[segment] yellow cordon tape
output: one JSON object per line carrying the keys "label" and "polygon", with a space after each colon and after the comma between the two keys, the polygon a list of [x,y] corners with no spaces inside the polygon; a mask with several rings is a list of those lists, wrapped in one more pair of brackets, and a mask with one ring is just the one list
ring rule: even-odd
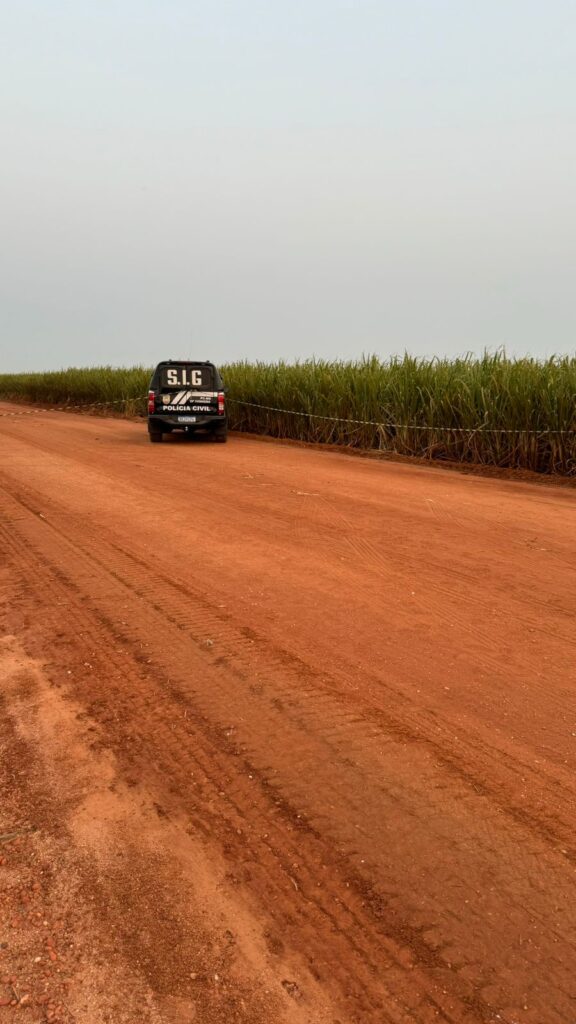
{"label": "yellow cordon tape", "polygon": [[528,429],[510,429],[482,426],[473,428],[453,427],[409,424],[386,423],[377,421],[366,421],[321,415],[317,414],[276,408],[229,398],[228,402],[254,408],[273,412],[338,423],[349,423],[357,425],[368,425],[382,428],[386,430],[411,430],[435,432],[457,432],[466,434],[485,433],[515,434],[541,436],[548,434],[576,434],[576,429],[560,429],[556,430],[547,428],[541,431]]}
{"label": "yellow cordon tape", "polygon": [[[378,421],[366,421],[311,413],[268,406],[236,399],[228,398],[229,403],[266,411],[335,423],[346,423],[361,426],[374,426],[388,431],[395,430],[410,430],[426,432],[460,433],[469,435],[487,433],[543,437],[547,435],[576,435],[576,429],[557,429],[547,428],[543,430],[490,427],[483,425],[473,428],[439,426],[433,425],[386,423]],[[15,417],[40,413],[61,412],[104,408],[147,400],[147,395],[135,398],[123,399],[107,402],[60,406],[56,407],[28,409],[16,412],[0,412],[0,417]]]}
{"label": "yellow cordon tape", "polygon": [[[54,406],[47,408],[37,408],[27,409],[16,412],[0,412],[0,417],[15,417],[41,413],[61,412],[92,409],[97,408],[107,408],[116,405],[120,405],[140,401],[140,398],[124,399],[97,403],[60,406]],[[0,396],[0,401],[10,401],[10,399],[2,399]]]}

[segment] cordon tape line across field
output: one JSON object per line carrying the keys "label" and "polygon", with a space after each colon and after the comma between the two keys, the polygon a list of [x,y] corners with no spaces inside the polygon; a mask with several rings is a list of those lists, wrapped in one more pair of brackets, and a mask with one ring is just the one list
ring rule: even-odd
{"label": "cordon tape line across field", "polygon": [[[509,429],[481,424],[475,427],[465,427],[428,424],[409,424],[386,421],[365,420],[323,415],[310,412],[274,407],[232,398],[227,398],[228,403],[275,413],[331,422],[364,426],[373,426],[389,432],[402,430],[419,431],[431,433],[458,433],[471,436],[484,433],[530,436],[542,438],[548,435],[564,435],[571,436],[576,435],[576,429],[561,429],[547,428],[539,430],[528,428]],[[146,395],[136,397],[105,402],[69,404],[7,412],[0,412],[0,416],[9,417],[39,413],[79,411],[97,408],[106,408],[118,405],[129,405],[146,401]]]}

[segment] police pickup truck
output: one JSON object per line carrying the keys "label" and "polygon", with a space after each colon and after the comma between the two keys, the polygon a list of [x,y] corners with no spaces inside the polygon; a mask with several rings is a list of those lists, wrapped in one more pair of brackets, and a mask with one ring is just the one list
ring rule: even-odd
{"label": "police pickup truck", "polygon": [[191,433],[199,429],[210,432],[214,440],[222,443],[227,440],[227,420],[224,385],[216,367],[211,362],[193,362],[168,360],[158,364],[150,381],[148,397],[148,431],[151,442],[161,442],[164,435],[178,430]]}

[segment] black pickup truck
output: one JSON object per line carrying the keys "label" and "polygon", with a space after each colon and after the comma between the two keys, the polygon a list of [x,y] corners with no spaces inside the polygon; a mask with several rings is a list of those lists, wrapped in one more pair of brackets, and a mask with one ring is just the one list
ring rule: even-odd
{"label": "black pickup truck", "polygon": [[168,360],[159,363],[151,378],[148,397],[148,431],[151,442],[161,442],[164,434],[178,430],[190,433],[201,430],[210,432],[214,440],[222,443],[226,441],[228,429],[224,386],[217,368],[209,362],[176,361]]}

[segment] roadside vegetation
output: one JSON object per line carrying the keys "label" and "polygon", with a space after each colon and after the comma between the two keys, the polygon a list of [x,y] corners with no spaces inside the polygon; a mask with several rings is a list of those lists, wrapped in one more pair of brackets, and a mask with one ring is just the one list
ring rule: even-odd
{"label": "roadside vegetation", "polygon": [[[231,429],[305,441],[386,450],[438,459],[565,474],[576,474],[576,357],[558,357],[543,362],[528,358],[513,360],[500,353],[478,359],[420,360],[406,356],[384,363],[374,358],[355,363],[310,361],[294,364],[235,363],[221,368],[228,390]],[[0,375],[0,396],[45,405],[87,406],[95,403],[130,414],[144,413],[150,370],[144,367],[124,368],[70,368],[59,372]]]}
{"label": "roadside vegetation", "polygon": [[93,404],[126,407],[127,414],[143,411],[151,372],[148,368],[140,366],[131,368],[96,367],[84,368],[72,368],[48,372],[9,374],[0,374],[0,393],[1,397],[42,405],[55,405],[86,406]]}

